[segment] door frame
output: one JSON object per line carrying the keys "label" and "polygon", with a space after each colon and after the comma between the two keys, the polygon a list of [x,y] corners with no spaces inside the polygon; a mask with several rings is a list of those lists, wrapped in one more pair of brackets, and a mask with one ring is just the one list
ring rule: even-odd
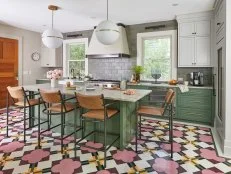
{"label": "door frame", "polygon": [[22,48],[22,38],[21,36],[17,36],[3,33],[0,33],[0,37],[5,38],[18,40],[18,85],[23,85],[23,63],[22,50],[23,46]]}

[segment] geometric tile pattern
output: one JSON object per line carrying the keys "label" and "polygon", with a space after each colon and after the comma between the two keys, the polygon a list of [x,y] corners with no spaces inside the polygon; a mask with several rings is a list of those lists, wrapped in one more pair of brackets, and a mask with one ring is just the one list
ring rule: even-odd
{"label": "geometric tile pattern", "polygon": [[[64,140],[65,148],[63,154],[61,152],[59,139],[53,139],[61,136],[54,132],[45,132],[42,137],[41,143],[42,149],[37,149],[37,128],[29,129],[26,134],[27,140],[26,144],[23,141],[23,134],[22,132],[23,124],[19,123],[10,128],[9,137],[6,137],[6,112],[0,113],[0,174],[22,173],[27,174],[32,173],[36,174],[45,173],[51,173],[70,174],[74,173],[93,174],[108,174],[112,173],[131,174],[144,174],[148,173],[155,174],[175,174],[179,173],[186,174],[218,174],[231,172],[231,160],[217,156],[210,128],[208,128],[175,123],[173,127],[174,143],[174,149],[173,160],[169,156],[170,148],[169,144],[162,143],[164,140],[168,140],[169,136],[168,127],[168,123],[164,121],[158,121],[150,119],[142,119],[142,138],[159,141],[155,143],[152,142],[138,141],[138,148],[139,152],[135,154],[135,139],[128,145],[126,149],[121,150],[111,146],[107,154],[107,169],[104,168],[104,156],[102,151],[99,150],[103,147],[101,143],[94,143],[86,140],[82,142],[89,147],[82,146],[78,147],[77,154],[77,158],[74,157],[73,144],[74,140],[72,136]],[[24,114],[19,110],[12,110],[10,113],[10,121],[17,121],[21,119]],[[99,149],[97,152],[94,148]]]}

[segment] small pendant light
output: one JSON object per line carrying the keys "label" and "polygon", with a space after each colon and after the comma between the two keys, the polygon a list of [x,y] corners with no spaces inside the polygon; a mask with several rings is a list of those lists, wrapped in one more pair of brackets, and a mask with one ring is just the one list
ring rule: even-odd
{"label": "small pendant light", "polygon": [[42,37],[42,41],[45,46],[49,48],[57,48],[61,46],[63,42],[63,37],[62,33],[57,30],[53,29],[53,12],[59,9],[58,8],[58,7],[53,5],[49,5],[48,8],[48,9],[52,11],[52,28],[47,30],[43,32]]}
{"label": "small pendant light", "polygon": [[115,43],[118,39],[120,34],[118,26],[114,23],[108,19],[108,0],[107,1],[107,20],[102,21],[97,27],[96,30],[96,36],[99,42],[100,42],[105,45],[111,45]]}

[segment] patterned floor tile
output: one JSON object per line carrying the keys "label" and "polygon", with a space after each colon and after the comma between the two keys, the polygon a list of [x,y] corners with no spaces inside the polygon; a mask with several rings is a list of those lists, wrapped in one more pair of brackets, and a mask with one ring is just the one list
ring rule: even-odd
{"label": "patterned floor tile", "polygon": [[[170,149],[170,145],[162,142],[169,139],[168,123],[164,121],[160,121],[149,119],[143,119],[141,124],[142,128],[142,138],[158,141],[156,142],[146,142],[142,140],[138,140],[138,153],[135,153],[135,139],[133,139],[126,149],[120,150],[115,147],[111,147],[107,153],[107,168],[104,167],[104,154],[101,150],[103,146],[101,143],[95,143],[84,140],[77,149],[77,158],[75,158],[73,149],[74,145],[74,141],[73,137],[68,138],[64,141],[65,145],[64,153],[61,155],[60,140],[54,139],[60,137],[59,133],[49,131],[43,133],[41,143],[42,149],[37,149],[37,127],[27,131],[27,142],[23,144],[23,123],[18,123],[14,126],[10,128],[9,138],[5,138],[6,130],[5,124],[6,120],[6,113],[1,110],[0,117],[0,174],[16,174],[23,173],[27,174],[31,173],[38,174],[42,173],[51,174],[70,174],[74,173],[91,174],[144,174],[148,173],[153,174],[188,174],[192,173],[199,174],[219,174],[231,172],[231,160],[217,156],[210,128],[175,123],[173,127],[174,142],[173,147],[173,159],[169,157]],[[14,121],[22,118],[23,114],[20,110],[10,111],[10,120]]]}

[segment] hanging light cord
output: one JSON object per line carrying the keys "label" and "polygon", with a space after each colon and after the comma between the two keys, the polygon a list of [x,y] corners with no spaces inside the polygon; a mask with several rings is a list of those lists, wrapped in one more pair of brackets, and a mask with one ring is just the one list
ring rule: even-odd
{"label": "hanging light cord", "polygon": [[108,4],[108,0],[107,1],[107,21],[108,19],[108,7],[109,9]]}
{"label": "hanging light cord", "polygon": [[53,13],[54,11],[52,9],[52,30],[53,28]]}

